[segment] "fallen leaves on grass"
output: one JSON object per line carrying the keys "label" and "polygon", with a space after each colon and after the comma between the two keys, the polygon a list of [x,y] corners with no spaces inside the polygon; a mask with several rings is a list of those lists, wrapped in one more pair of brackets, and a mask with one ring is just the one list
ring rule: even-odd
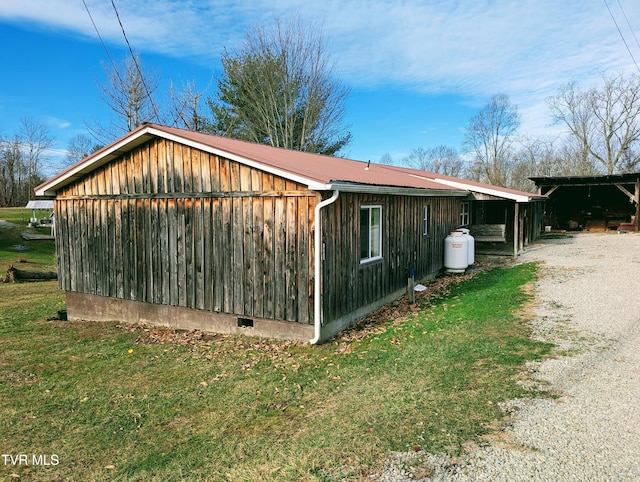
{"label": "fallen leaves on grass", "polygon": [[[120,328],[137,334],[136,343],[142,345],[147,344],[152,345],[156,344],[188,347],[194,357],[203,358],[209,361],[226,360],[225,364],[222,368],[226,367],[229,360],[234,360],[243,371],[251,371],[260,363],[268,362],[272,368],[286,368],[290,370],[297,371],[308,357],[306,354],[292,354],[290,349],[302,343],[296,341],[267,339],[244,336],[211,333],[199,330],[177,330],[166,327],[154,327],[143,324],[123,325]],[[225,375],[221,373],[220,378]]]}
{"label": "fallen leaves on grass", "polygon": [[[164,344],[188,347],[195,355],[202,356],[209,360],[216,358],[235,359],[243,371],[250,371],[260,363],[267,362],[274,368],[285,368],[296,372],[309,358],[308,354],[300,353],[292,354],[291,349],[302,342],[210,333],[200,330],[178,330],[165,327],[158,327],[142,324],[118,325],[122,329],[137,333],[136,344]],[[415,293],[415,302],[411,303],[407,296],[384,306],[364,317],[352,327],[336,335],[331,341],[337,345],[335,354],[352,354],[351,343],[381,333],[402,323],[410,316],[419,312],[447,295],[452,286],[469,279],[485,269],[495,266],[497,263],[477,262],[467,274],[444,274],[426,284],[426,290]],[[399,339],[394,338],[393,344],[401,343]]]}

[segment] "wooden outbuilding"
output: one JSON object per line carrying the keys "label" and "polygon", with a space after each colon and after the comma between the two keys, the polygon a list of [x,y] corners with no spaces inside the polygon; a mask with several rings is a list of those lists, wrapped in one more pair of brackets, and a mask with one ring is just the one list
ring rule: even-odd
{"label": "wooden outbuilding", "polygon": [[549,198],[545,224],[556,230],[585,231],[638,231],[638,220],[640,216],[640,173],[595,176],[579,176],[531,177],[536,185],[539,193]]}
{"label": "wooden outbuilding", "polygon": [[462,205],[470,194],[466,189],[433,181],[415,171],[270,147],[147,123],[35,188],[36,195],[54,198],[59,285],[66,293],[68,318],[158,323],[179,328],[260,335],[322,342],[376,308],[402,295],[411,273],[417,281],[432,277],[443,269],[443,241],[449,231],[459,226]]}

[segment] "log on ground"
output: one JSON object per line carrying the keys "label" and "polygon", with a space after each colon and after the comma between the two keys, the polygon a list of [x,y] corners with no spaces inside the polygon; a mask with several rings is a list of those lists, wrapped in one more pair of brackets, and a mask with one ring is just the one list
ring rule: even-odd
{"label": "log on ground", "polygon": [[53,280],[57,279],[57,273],[49,271],[36,271],[22,270],[15,268],[12,264],[7,271],[7,275],[4,282],[23,282],[40,281]]}

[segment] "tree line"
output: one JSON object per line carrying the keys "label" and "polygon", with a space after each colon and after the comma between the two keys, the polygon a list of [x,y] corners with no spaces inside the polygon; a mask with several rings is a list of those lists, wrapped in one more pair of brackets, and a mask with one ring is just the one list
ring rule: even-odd
{"label": "tree line", "polygon": [[[626,76],[620,73],[612,75],[602,74],[602,84],[581,90],[574,80],[561,87],[558,93],[546,99],[552,121],[564,127],[564,134],[553,138],[535,138],[519,135],[521,119],[517,106],[513,105],[507,94],[496,94],[489,99],[480,111],[469,119],[461,149],[442,145],[426,149],[414,148],[398,163],[419,169],[489,183],[494,185],[532,192],[536,188],[529,177],[552,176],[588,176],[635,172],[640,164],[640,77],[636,75]],[[391,157],[386,155],[383,162],[392,163]]]}
{"label": "tree line", "polygon": [[[98,87],[99,94],[112,113],[107,121],[87,123],[88,135],[80,134],[70,140],[66,153],[65,165],[70,165],[146,122],[152,122],[285,148],[337,156],[351,142],[351,134],[344,122],[349,88],[334,75],[334,64],[329,57],[321,25],[305,24],[297,17],[285,21],[278,19],[248,30],[236,49],[223,51],[221,61],[223,69],[216,81],[216,91],[212,96],[192,82],[177,86],[171,81],[166,95],[159,95],[160,78],[144,66],[139,55],[128,57],[119,65],[104,65],[106,81]],[[552,121],[564,126],[567,134],[551,139],[526,137],[519,134],[521,115],[505,93],[496,94],[469,120],[461,148],[443,145],[413,148],[402,160],[393,160],[389,154],[382,155],[380,162],[410,166],[419,169],[526,191],[534,190],[531,176],[590,175],[632,172],[640,162],[638,143],[640,135],[640,77],[620,75],[602,75],[602,84],[583,90],[572,80],[547,100]],[[24,205],[33,194],[33,188],[42,181],[43,168],[49,160],[47,153],[55,142],[47,127],[31,119],[23,119],[16,135],[0,138],[0,206]]]}
{"label": "tree line", "polygon": [[0,136],[0,206],[23,206],[33,197],[33,188],[45,180],[42,176],[44,165],[47,160],[46,152],[55,144],[55,140],[46,125],[31,118],[24,118],[20,122],[17,132],[11,137]]}

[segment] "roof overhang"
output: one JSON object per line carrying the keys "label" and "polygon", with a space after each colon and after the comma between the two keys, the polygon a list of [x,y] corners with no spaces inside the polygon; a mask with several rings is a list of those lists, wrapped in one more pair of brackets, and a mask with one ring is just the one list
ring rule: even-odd
{"label": "roof overhang", "polygon": [[448,189],[417,188],[377,185],[370,185],[337,181],[326,185],[325,190],[338,190],[344,192],[391,195],[399,195],[420,197],[429,196],[465,197],[469,194],[467,190]]}
{"label": "roof overhang", "polygon": [[445,185],[472,192],[473,193],[478,193],[500,199],[506,199],[521,203],[529,202],[539,200],[545,200],[546,196],[529,195],[503,191],[495,188],[489,185],[478,185],[464,182],[464,180],[458,180],[446,179],[435,177],[425,177],[425,179]]}
{"label": "roof overhang", "polygon": [[559,186],[589,186],[604,185],[627,184],[634,184],[640,182],[640,173],[626,173],[619,174],[592,176],[551,176],[529,177],[538,187]]}
{"label": "roof overhang", "polygon": [[149,131],[152,129],[140,129],[138,132],[104,148],[98,151],[79,162],[71,166],[52,178],[46,181],[35,188],[35,195],[39,197],[48,196],[55,196],[58,190],[78,180],[93,170],[106,164],[130,150],[147,142],[155,136]]}

